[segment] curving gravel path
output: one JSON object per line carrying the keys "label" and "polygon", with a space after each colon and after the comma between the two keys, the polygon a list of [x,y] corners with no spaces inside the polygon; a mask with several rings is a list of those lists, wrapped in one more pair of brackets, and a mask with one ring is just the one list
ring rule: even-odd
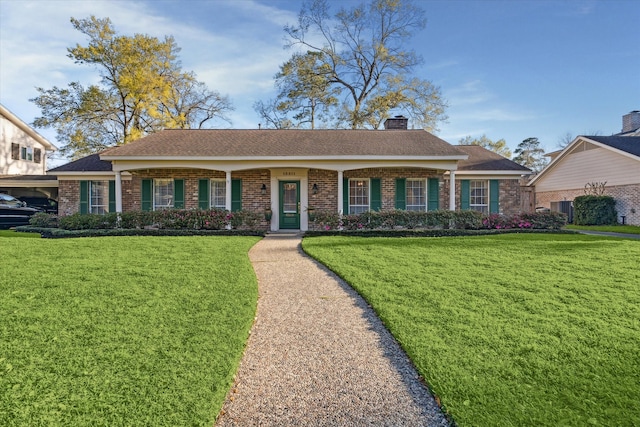
{"label": "curving gravel path", "polygon": [[333,274],[303,253],[300,247],[301,238],[297,235],[271,234],[253,247],[249,254],[258,278],[259,296],[257,315],[238,374],[215,426],[448,426],[447,422],[433,398],[420,381],[417,373],[402,350],[371,309],[353,290]]}

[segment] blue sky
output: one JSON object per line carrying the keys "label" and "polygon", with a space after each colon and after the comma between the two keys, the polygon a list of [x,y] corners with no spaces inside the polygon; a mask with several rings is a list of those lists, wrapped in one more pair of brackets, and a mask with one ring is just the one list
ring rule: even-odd
{"label": "blue sky", "polygon": [[[454,144],[467,135],[478,137],[485,134],[492,140],[505,139],[512,150],[524,139],[536,136],[547,151],[553,151],[566,133],[574,135],[596,133],[608,135],[621,131],[623,114],[640,109],[640,2],[633,0],[564,0],[512,1],[418,0],[418,4],[426,10],[427,27],[413,37],[410,47],[423,57],[424,63],[414,74],[438,85],[448,103],[448,122],[440,125],[438,136]],[[219,127],[256,128],[260,120],[252,107],[255,101],[273,98],[273,76],[293,52],[284,49],[284,24],[295,24],[302,0],[71,1],[0,0],[0,103],[29,124],[40,112],[29,100],[37,95],[35,87],[65,86],[73,80],[86,84],[98,82],[98,73],[90,67],[75,64],[66,56],[68,47],[86,44],[86,38],[71,26],[69,18],[109,17],[120,34],[144,33],[159,37],[172,34],[181,48],[180,59],[185,70],[194,71],[209,87],[229,96],[235,108],[230,114],[231,125],[221,123]],[[41,134],[58,146],[53,130],[40,129]],[[333,10],[356,2],[335,0]]]}

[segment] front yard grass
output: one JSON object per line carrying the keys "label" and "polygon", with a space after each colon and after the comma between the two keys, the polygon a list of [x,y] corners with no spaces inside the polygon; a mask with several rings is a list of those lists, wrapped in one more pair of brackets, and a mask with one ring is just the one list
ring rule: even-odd
{"label": "front yard grass", "polygon": [[581,235],[510,235],[495,236],[396,239],[390,238],[325,237],[304,238],[303,249],[346,280],[369,302],[404,348],[448,413],[459,426],[526,426],[640,425],[640,241]]}
{"label": "front yard grass", "polygon": [[42,236],[38,233],[31,233],[17,232],[14,230],[0,230],[0,237],[8,237],[29,238],[39,238]]}
{"label": "front yard grass", "polygon": [[235,374],[256,310],[257,282],[247,255],[248,249],[260,239],[252,237],[113,237],[53,240],[43,239],[14,239],[0,236],[0,257],[2,264],[0,281],[0,426],[134,426],[181,426],[212,425]]}

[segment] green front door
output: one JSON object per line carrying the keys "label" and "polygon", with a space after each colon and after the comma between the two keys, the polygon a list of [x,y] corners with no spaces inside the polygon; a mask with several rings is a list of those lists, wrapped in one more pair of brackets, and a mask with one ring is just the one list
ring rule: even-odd
{"label": "green front door", "polygon": [[280,181],[280,211],[279,215],[280,221],[279,229],[300,229],[300,196],[299,191],[300,185],[300,181]]}

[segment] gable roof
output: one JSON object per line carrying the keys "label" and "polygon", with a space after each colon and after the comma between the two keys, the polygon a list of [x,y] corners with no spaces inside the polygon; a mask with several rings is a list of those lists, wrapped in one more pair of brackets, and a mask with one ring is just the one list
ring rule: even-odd
{"label": "gable roof", "polygon": [[49,174],[55,175],[59,173],[70,172],[108,172],[112,171],[112,166],[111,162],[102,160],[100,158],[101,153],[95,153],[87,156],[52,169],[46,172]]}
{"label": "gable roof", "polygon": [[634,136],[615,135],[611,136],[585,136],[582,137],[600,143],[612,148],[640,157],[640,136]]}
{"label": "gable roof", "polygon": [[57,147],[50,142],[45,138],[38,133],[31,127],[15,115],[1,104],[0,105],[0,115],[4,116],[8,120],[21,130],[28,135],[34,140],[41,144],[46,150],[51,151],[56,151]]}
{"label": "gable roof", "polygon": [[381,157],[413,157],[457,160],[466,158],[466,154],[445,141],[423,130],[165,130],[127,144],[107,150],[101,156],[103,160],[212,158],[223,159],[252,158],[256,159],[291,158],[360,158],[364,156]]}
{"label": "gable roof", "polygon": [[533,172],[530,169],[500,155],[481,146],[475,145],[457,145],[456,147],[468,155],[468,159],[459,161],[458,166],[458,171],[519,171],[523,174],[529,174]]}
{"label": "gable roof", "polygon": [[595,136],[578,136],[557,155],[552,160],[547,166],[528,183],[528,185],[534,185],[560,162],[580,143],[586,142],[605,149],[610,150],[624,156],[640,161],[640,136],[626,136],[622,135],[604,136]]}

